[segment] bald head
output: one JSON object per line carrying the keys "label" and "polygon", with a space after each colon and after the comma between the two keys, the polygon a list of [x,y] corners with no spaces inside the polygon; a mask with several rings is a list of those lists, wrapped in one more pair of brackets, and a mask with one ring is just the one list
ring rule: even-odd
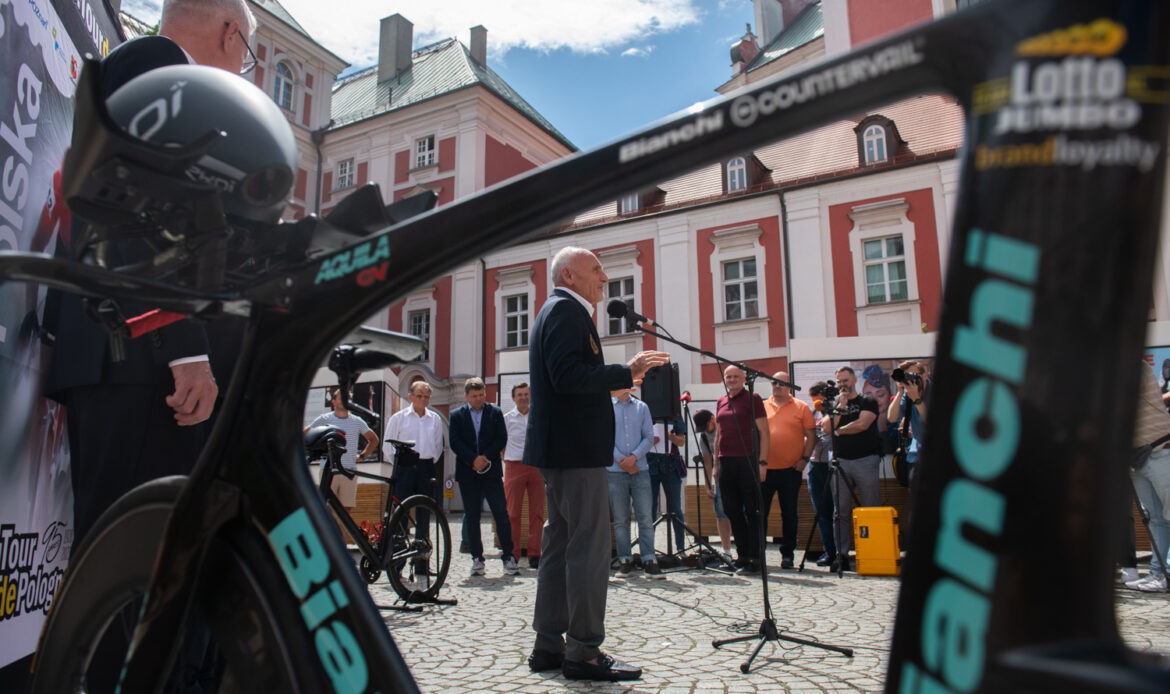
{"label": "bald head", "polygon": [[735,395],[744,388],[746,378],[743,370],[736,365],[729,365],[724,371],[724,383],[731,396]]}
{"label": "bald head", "polygon": [[[789,387],[780,385],[774,381],[772,383],[772,398],[776,401],[782,403],[786,402],[792,398],[792,392]],[[790,378],[788,373],[783,371],[777,371],[772,376],[774,379],[785,382],[790,382]]]}
{"label": "bald head", "polygon": [[595,304],[604,298],[605,283],[609,280],[604,272],[600,261],[595,254],[584,248],[570,246],[560,250],[552,259],[551,272],[555,286],[568,288],[589,302]]}
{"label": "bald head", "polygon": [[190,54],[197,64],[220,68],[238,74],[249,51],[244,38],[250,38],[256,29],[256,21],[245,0],[165,0],[163,7],[158,33],[172,40]]}

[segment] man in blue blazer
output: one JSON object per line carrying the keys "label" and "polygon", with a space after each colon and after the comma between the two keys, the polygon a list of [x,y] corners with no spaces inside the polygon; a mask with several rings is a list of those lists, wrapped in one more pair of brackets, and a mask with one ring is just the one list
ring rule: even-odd
{"label": "man in blue blazer", "polygon": [[496,523],[496,528],[502,547],[502,557],[505,573],[519,574],[519,568],[513,553],[513,541],[502,478],[502,453],[507,443],[507,432],[502,410],[486,401],[486,386],[480,378],[474,377],[465,381],[465,398],[467,403],[451,413],[449,424],[449,440],[456,459],[455,473],[464,506],[464,527],[468,530],[467,537],[473,562],[471,576],[483,576],[485,568],[480,526],[482,502],[486,499]]}
{"label": "man in blue blazer", "polygon": [[626,365],[605,365],[592,314],[596,303],[602,300],[608,279],[598,258],[588,250],[571,246],[556,253],[550,269],[555,289],[534,322],[529,342],[529,361],[531,401],[523,463],[539,468],[546,488],[547,518],[543,535],[533,627],[538,636],[527,664],[534,671],[561,669],[566,678],[610,681],[638,679],[642,672],[601,652],[610,556],[609,502],[606,466],[611,464],[616,431],[609,391],[633,387],[649,368],[669,362],[669,354],[653,351],[640,352]]}
{"label": "man in blue blazer", "polygon": [[[75,547],[109,505],[134,486],[162,476],[190,473],[205,440],[203,422],[211,416],[219,389],[216,376],[226,386],[242,335],[240,321],[219,321],[212,330],[195,321],[182,321],[156,330],[138,339],[123,341],[124,357],[119,360],[110,351],[108,333],[88,315],[80,295],[51,291],[46,301],[45,325],[56,339],[43,393],[67,407],[74,502]],[[102,60],[102,87],[105,98],[134,78],[155,68],[192,62],[239,74],[250,51],[245,38],[253,33],[257,24],[245,0],[170,0],[163,9],[157,36],[145,36],[124,43]],[[142,239],[130,239],[108,244],[105,252],[108,266],[149,262],[155,251]],[[131,318],[154,307],[130,301],[119,301],[123,315]],[[62,235],[57,254],[74,253],[67,246],[84,224],[74,219],[75,233]]]}

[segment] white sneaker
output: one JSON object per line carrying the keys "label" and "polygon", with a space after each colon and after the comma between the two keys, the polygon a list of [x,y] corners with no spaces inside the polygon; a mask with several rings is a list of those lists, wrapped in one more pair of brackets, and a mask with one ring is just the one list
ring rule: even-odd
{"label": "white sneaker", "polygon": [[483,558],[474,558],[472,563],[471,574],[473,576],[483,576],[485,573],[485,564]]}
{"label": "white sneaker", "polygon": [[1160,572],[1156,574],[1152,573],[1139,580],[1127,583],[1126,587],[1144,592],[1165,592],[1167,589],[1167,582],[1165,576]]}
{"label": "white sneaker", "polygon": [[[520,573],[520,568],[515,558],[511,556],[507,556],[503,560],[504,573],[511,575],[516,575]],[[482,572],[482,566],[481,568],[481,574]]]}
{"label": "white sneaker", "polygon": [[1124,567],[1120,569],[1120,574],[1117,582],[1125,584],[1139,580],[1139,573],[1136,567]]}

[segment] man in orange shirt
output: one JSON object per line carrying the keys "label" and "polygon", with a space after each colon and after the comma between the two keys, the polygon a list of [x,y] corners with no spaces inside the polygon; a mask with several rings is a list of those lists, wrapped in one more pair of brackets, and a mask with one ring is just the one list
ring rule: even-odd
{"label": "man in orange shirt", "polygon": [[[772,396],[764,401],[771,444],[768,451],[766,476],[761,486],[763,497],[763,516],[765,520],[765,533],[773,493],[779,498],[782,521],[782,537],[780,547],[782,559],[781,568],[793,569],[793,555],[797,540],[798,524],[797,506],[803,471],[807,465],[816,442],[814,419],[808,404],[791,396],[791,389],[772,381]],[[790,381],[788,373],[781,371],[773,374],[773,378],[786,382]]]}

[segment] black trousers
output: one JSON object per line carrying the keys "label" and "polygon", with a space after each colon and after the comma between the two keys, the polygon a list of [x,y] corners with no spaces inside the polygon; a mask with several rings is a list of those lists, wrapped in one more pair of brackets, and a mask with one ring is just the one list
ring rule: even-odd
{"label": "black trousers", "polygon": [[739,559],[758,561],[760,556],[760,520],[759,497],[756,490],[759,472],[758,461],[747,457],[721,457],[719,483],[724,509],[730,520]]}
{"label": "black trousers", "polygon": [[168,378],[166,383],[150,385],[103,385],[72,388],[63,399],[66,407],[74,501],[74,548],[105,510],[124,494],[136,486],[164,476],[190,473],[205,442],[206,432],[204,424],[182,427],[175,422],[173,410],[165,404],[165,397],[174,390]]}
{"label": "black trousers", "polygon": [[[62,398],[66,407],[74,501],[74,549],[78,548],[83,537],[90,531],[103,512],[128,491],[141,484],[168,475],[189,474],[205,442],[205,424],[181,427],[175,422],[172,409],[165,404],[165,397],[174,391],[168,378],[166,383],[151,385],[106,385],[72,388]],[[190,694],[214,690],[216,653],[210,642],[210,631],[195,617],[188,619],[180,663],[170,675],[165,690]],[[113,692],[128,645],[127,638],[137,620],[140,604],[135,602],[116,618],[116,623],[99,645],[88,678],[88,692]]]}
{"label": "black trousers", "polygon": [[799,495],[802,485],[802,473],[794,468],[767,470],[765,481],[762,484],[764,531],[766,536],[766,526],[770,511],[771,502],[774,494],[779,500],[782,523],[782,534],[780,547],[781,555],[786,558],[793,558],[798,532],[798,518],[797,507]]}

